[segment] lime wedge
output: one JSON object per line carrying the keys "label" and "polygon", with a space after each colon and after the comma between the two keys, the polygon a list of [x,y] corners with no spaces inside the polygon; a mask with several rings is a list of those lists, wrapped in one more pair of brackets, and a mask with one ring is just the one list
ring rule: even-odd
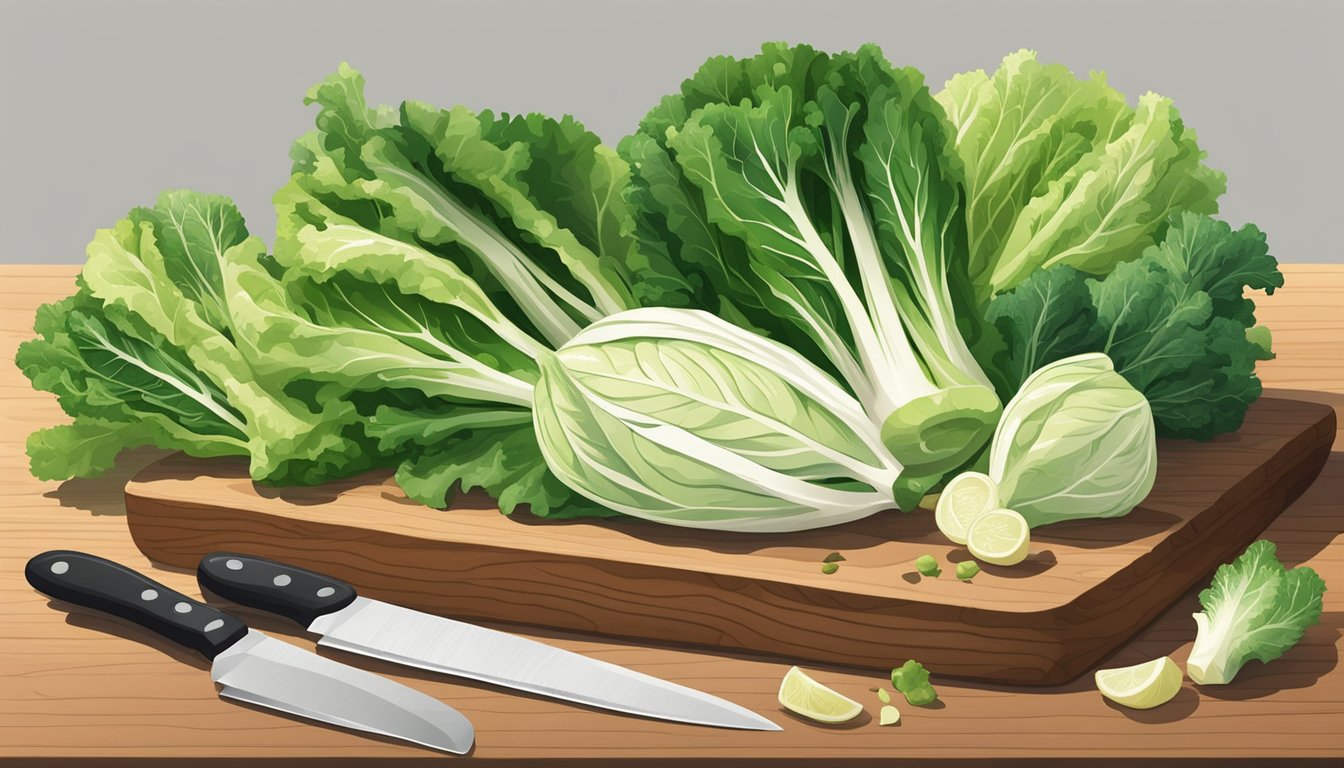
{"label": "lime wedge", "polygon": [[958,475],[946,485],[938,499],[935,509],[935,521],[940,531],[954,543],[965,544],[970,526],[981,515],[999,506],[999,495],[997,486],[991,478],[979,472],[965,472]]}
{"label": "lime wedge", "polygon": [[1182,681],[1182,674],[1178,666],[1167,656],[1130,667],[1096,671],[1095,678],[1097,688],[1105,697],[1121,705],[1136,709],[1153,708],[1170,700],[1179,692]]}
{"label": "lime wedge", "polygon": [[979,516],[971,525],[965,542],[971,554],[980,560],[998,565],[1014,565],[1026,558],[1030,539],[1029,526],[1020,514],[1010,509],[993,509]]}
{"label": "lime wedge", "polygon": [[862,705],[817,682],[794,666],[786,674],[781,682],[778,694],[779,703],[790,711],[816,721],[826,723],[839,723],[851,720],[862,711]]}

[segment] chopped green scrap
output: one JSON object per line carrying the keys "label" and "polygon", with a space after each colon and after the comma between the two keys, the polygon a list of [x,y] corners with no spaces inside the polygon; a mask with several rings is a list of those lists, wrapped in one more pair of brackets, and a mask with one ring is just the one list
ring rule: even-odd
{"label": "chopped green scrap", "polygon": [[915,560],[915,566],[917,570],[922,576],[935,577],[940,576],[941,570],[937,561],[932,555],[925,554]]}
{"label": "chopped green scrap", "polygon": [[831,562],[829,563],[823,563],[821,567],[821,572],[828,575],[836,572],[839,566],[838,563]]}
{"label": "chopped green scrap", "polygon": [[880,726],[889,726],[899,724],[900,716],[899,711],[893,706],[888,705],[882,707],[880,711],[879,720]]}
{"label": "chopped green scrap", "polygon": [[966,581],[974,578],[981,570],[979,566],[974,560],[961,562],[956,564],[956,577],[960,580]]}
{"label": "chopped green scrap", "polygon": [[916,660],[908,660],[905,664],[892,670],[891,677],[894,687],[903,694],[909,703],[916,706],[926,706],[937,699],[937,693],[929,683],[929,671]]}

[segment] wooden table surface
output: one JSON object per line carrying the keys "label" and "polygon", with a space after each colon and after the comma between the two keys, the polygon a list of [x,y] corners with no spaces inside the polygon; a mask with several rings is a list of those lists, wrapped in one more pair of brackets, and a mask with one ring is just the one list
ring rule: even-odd
{"label": "wooden table surface", "polygon": [[[809,666],[814,677],[866,705],[866,713],[850,724],[828,728],[792,717],[775,703],[776,686],[789,664],[778,660],[612,642],[566,633],[523,630],[526,635],[723,696],[777,720],[784,732],[748,733],[670,724],[613,714],[444,679],[365,659],[355,662],[450,702],[475,722],[478,743],[467,759],[493,765],[700,765],[967,764],[1074,765],[1082,758],[1110,758],[1113,763],[1268,764],[1290,760],[1335,765],[1344,761],[1344,669],[1338,667],[1344,612],[1344,443],[1337,437],[1335,451],[1316,484],[1267,530],[1286,565],[1312,565],[1330,585],[1321,621],[1283,658],[1263,667],[1253,661],[1230,686],[1199,691],[1187,680],[1176,699],[1153,711],[1130,711],[1108,703],[1095,691],[1089,675],[1059,688],[1031,689],[939,682],[940,704],[927,710],[903,705],[901,725],[881,728],[876,721],[877,699],[867,690],[883,681],[867,672]],[[120,561],[189,594],[199,594],[192,572],[154,567],[133,545],[125,525],[122,487],[129,475],[162,453],[135,451],[104,478],[39,483],[27,474],[23,443],[29,431],[64,419],[52,396],[34,391],[11,363],[0,362],[0,476],[5,480],[0,518],[0,764],[171,765],[206,757],[208,763],[282,764],[301,759],[318,766],[371,765],[393,760],[463,760],[269,714],[218,699],[204,661],[125,624],[88,613],[64,613],[26,585],[21,570],[28,557],[51,548],[79,549]],[[1286,266],[1287,288],[1258,302],[1260,319],[1273,330],[1278,359],[1261,366],[1262,377],[1275,394],[1344,406],[1344,266]],[[35,306],[70,293],[77,267],[0,266],[0,361],[11,361],[18,343],[30,336]],[[1105,663],[1122,666],[1169,654],[1183,666],[1194,636],[1195,595],[1190,593]],[[252,625],[309,649],[314,641],[279,621],[247,612]]]}

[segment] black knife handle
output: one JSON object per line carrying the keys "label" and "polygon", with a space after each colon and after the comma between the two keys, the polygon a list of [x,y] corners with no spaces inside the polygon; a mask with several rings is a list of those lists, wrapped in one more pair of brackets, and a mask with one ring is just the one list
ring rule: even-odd
{"label": "black knife handle", "polygon": [[123,565],[92,555],[75,551],[53,550],[38,555],[29,560],[25,568],[25,578],[34,588],[52,597],[135,622],[181,645],[199,652],[211,660],[246,635],[249,629],[241,620],[177,592]]}
{"label": "black knife handle", "polygon": [[340,610],[353,602],[357,595],[352,586],[332,577],[259,557],[217,551],[203,557],[198,566],[197,577],[201,587],[233,602],[284,616],[306,627],[319,617]]}

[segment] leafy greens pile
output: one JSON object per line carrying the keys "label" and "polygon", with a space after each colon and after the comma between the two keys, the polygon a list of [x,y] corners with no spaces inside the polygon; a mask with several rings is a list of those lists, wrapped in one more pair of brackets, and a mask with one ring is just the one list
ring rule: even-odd
{"label": "leafy greens pile", "polygon": [[725,300],[755,328],[786,341],[841,378],[881,428],[884,441],[908,471],[901,479],[917,496],[984,447],[1000,412],[999,400],[966,339],[980,337],[964,269],[966,231],[958,166],[947,161],[948,129],[941,111],[916,69],[894,69],[874,46],[832,57],[807,47],[766,46],[761,55],[745,60],[714,58],[648,115],[621,149],[632,161],[644,245],[684,254],[717,295],[700,295],[706,309],[728,313],[718,303]]}
{"label": "leafy greens pile", "polygon": [[296,142],[292,180],[275,195],[278,223],[273,269],[238,269],[235,308],[254,367],[324,399],[341,398],[355,404],[363,418],[363,431],[382,463],[396,463],[398,481],[410,497],[440,507],[454,485],[485,488],[509,511],[526,502],[536,515],[608,513],[577,498],[545,468],[532,426],[531,407],[542,357],[598,318],[635,306],[632,273],[646,270],[629,232],[634,227],[621,193],[629,174],[623,162],[577,122],[534,115],[515,117],[407,102],[397,111],[366,106],[361,75],[345,67],[309,92],[308,102],[318,104],[317,130]]}
{"label": "leafy greens pile", "polygon": [[907,509],[959,470],[985,466],[1004,407],[1037,369],[1085,353],[1102,353],[1149,404],[1160,434],[1203,439],[1235,428],[1260,391],[1253,365],[1270,356],[1268,332],[1256,325],[1246,288],[1271,291],[1283,282],[1259,232],[1209,219],[1224,186],[1169,101],[1149,93],[1132,106],[1099,76],[1081,80],[1025,51],[1009,55],[996,73],[966,72],[934,94],[916,69],[893,67],[873,45],[833,55],[805,46],[767,45],[753,58],[713,57],[613,150],[573,119],[404,104],[395,109],[367,105],[362,76],[345,66],[310,91],[317,128],[294,143],[291,180],[276,194],[277,241],[269,254],[226,198],[174,191],[95,237],[75,295],[38,311],[35,339],[22,345],[16,361],[38,388],[54,392],[75,423],[37,432],[28,441],[34,474],[52,479],[103,472],[123,448],[148,444],[205,456],[246,456],[259,483],[315,483],[387,466],[410,498],[445,507],[456,489],[485,488],[507,514],[522,506],[541,516],[629,514],[674,524],[730,530],[797,530],[842,522],[891,508]]}

